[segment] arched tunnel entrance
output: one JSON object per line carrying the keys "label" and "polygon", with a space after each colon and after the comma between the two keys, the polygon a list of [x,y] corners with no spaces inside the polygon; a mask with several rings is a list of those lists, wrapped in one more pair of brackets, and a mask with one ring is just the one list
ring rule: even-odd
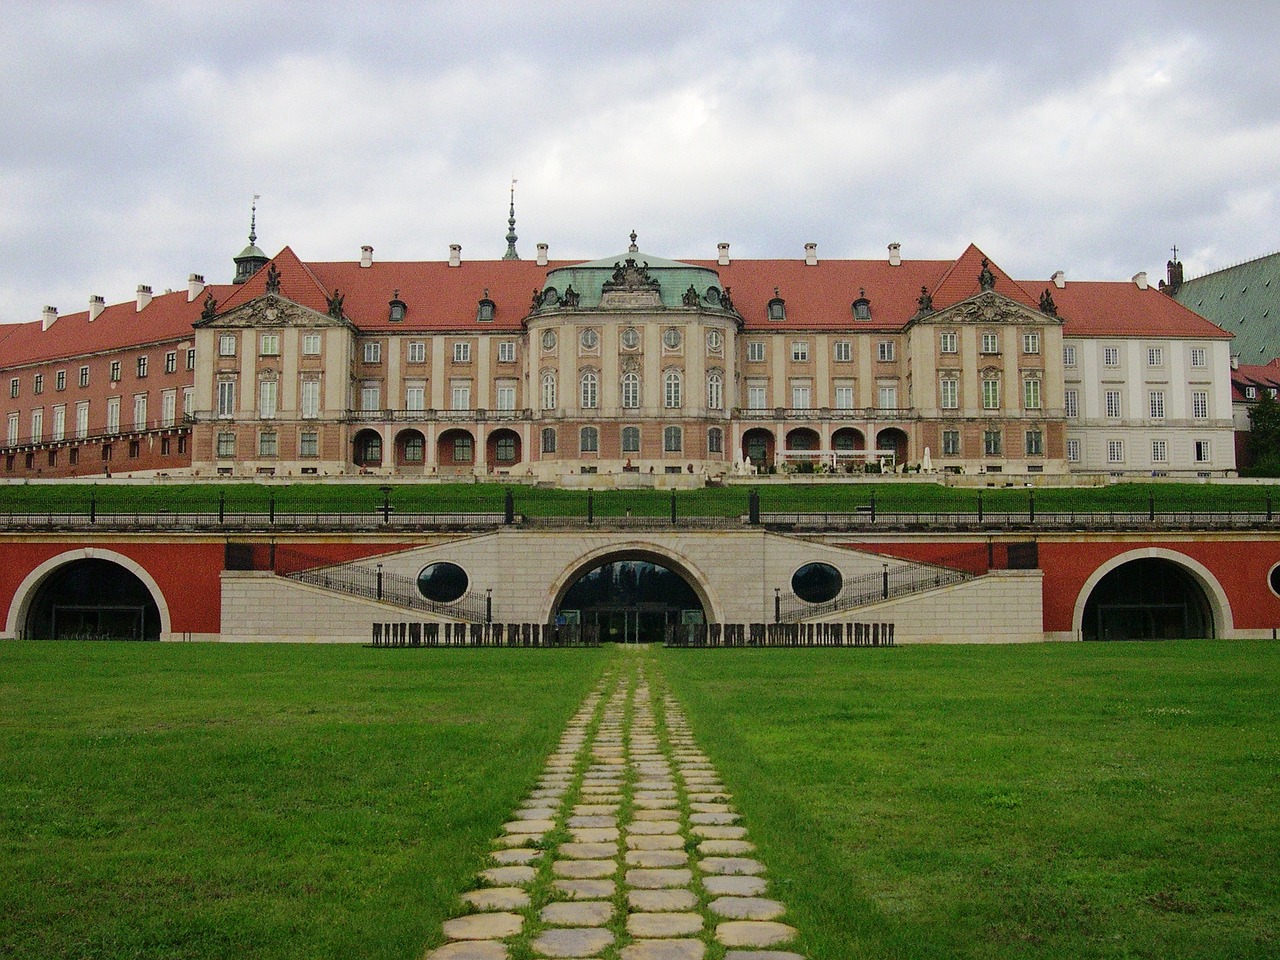
{"label": "arched tunnel entrance", "polygon": [[1211,606],[1203,586],[1193,574],[1175,561],[1157,557],[1146,557],[1129,561],[1108,572],[1094,587],[1085,604],[1081,626],[1083,640],[1133,640],[1207,638],[1215,636],[1215,625]]}
{"label": "arched tunnel entrance", "polygon": [[25,638],[30,639],[97,639],[158,640],[161,632],[161,615],[151,592],[138,576],[111,560],[96,558],[73,560],[50,573],[39,586],[29,608],[25,626]]}
{"label": "arched tunnel entrance", "polygon": [[651,559],[636,556],[608,559],[580,574],[566,590],[555,612],[557,622],[599,625],[601,642],[632,643],[662,642],[667,625],[700,624],[707,620],[704,605],[691,584],[680,573]]}

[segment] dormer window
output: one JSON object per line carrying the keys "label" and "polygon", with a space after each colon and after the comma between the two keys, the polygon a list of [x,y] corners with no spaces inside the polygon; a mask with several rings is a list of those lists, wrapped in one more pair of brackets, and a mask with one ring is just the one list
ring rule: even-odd
{"label": "dormer window", "polygon": [[776,286],[774,292],[775,296],[768,302],[767,309],[767,316],[770,321],[782,321],[786,320],[785,300],[779,296],[779,290]]}
{"label": "dormer window", "polygon": [[478,302],[477,321],[482,322],[490,322],[494,320],[495,312],[495,303],[489,298],[489,291],[486,287],[484,295]]}
{"label": "dormer window", "polygon": [[1253,400],[1257,398],[1257,388],[1252,385],[1245,386],[1244,392],[1246,399]]}
{"label": "dormer window", "polygon": [[391,322],[399,322],[404,320],[407,313],[407,305],[399,296],[399,289],[394,292],[393,297],[389,302],[389,312],[388,317]]}
{"label": "dormer window", "polygon": [[855,320],[871,320],[871,314],[870,302],[865,295],[865,289],[860,289],[858,298],[853,302],[852,307],[853,316]]}

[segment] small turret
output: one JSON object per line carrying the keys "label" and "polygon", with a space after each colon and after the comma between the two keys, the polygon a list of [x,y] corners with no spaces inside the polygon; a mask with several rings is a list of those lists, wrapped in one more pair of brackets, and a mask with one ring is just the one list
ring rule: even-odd
{"label": "small turret", "polygon": [[233,283],[238,284],[244,283],[269,262],[269,258],[256,244],[256,201],[260,195],[254,195],[251,210],[251,223],[249,235],[249,245],[237,256],[233,258],[236,268]]}
{"label": "small turret", "polygon": [[513,178],[511,185],[510,203],[508,224],[509,228],[506,237],[507,249],[503,256],[502,260],[519,260],[520,258],[515,246],[518,238],[515,232],[514,187],[517,181]]}

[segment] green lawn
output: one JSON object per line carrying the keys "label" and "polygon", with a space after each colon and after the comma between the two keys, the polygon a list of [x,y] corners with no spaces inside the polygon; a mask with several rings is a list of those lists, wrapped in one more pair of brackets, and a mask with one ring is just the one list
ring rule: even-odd
{"label": "green lawn", "polygon": [[[95,484],[0,484],[0,513],[89,512],[91,503],[99,513],[171,511],[217,513],[220,501],[228,512],[267,512],[272,499],[278,513],[348,512],[373,514],[384,502],[379,486],[368,484],[145,484],[99,483]],[[981,495],[984,511],[1027,511],[1030,493],[1024,488],[951,488],[929,483],[882,482],[846,484],[825,483],[761,485],[761,509],[766,512],[850,512],[869,505],[874,494],[878,512],[976,512]],[[1266,511],[1268,491],[1280,511],[1280,486],[1172,483],[1158,484],[1124,483],[1098,488],[1045,488],[1034,491],[1037,511],[1148,511],[1153,495],[1157,511]],[[392,506],[400,512],[503,512],[506,489],[513,491],[515,512],[533,517],[587,515],[587,492],[497,483],[440,483],[436,484],[396,484],[389,493]],[[677,512],[683,516],[740,516],[748,513],[749,486],[730,486],[677,492]],[[596,516],[669,516],[671,493],[657,490],[607,491],[591,494]]]}
{"label": "green lawn", "polygon": [[356,647],[34,643],[0,642],[0,958],[42,958],[417,958],[452,913],[507,816],[535,780],[566,722],[609,660],[602,651],[381,651]]}
{"label": "green lawn", "polygon": [[700,739],[732,790],[812,960],[867,958],[1274,958],[1280,954],[1280,651],[1275,643],[1221,642],[904,648],[874,651],[661,651],[661,662]]}

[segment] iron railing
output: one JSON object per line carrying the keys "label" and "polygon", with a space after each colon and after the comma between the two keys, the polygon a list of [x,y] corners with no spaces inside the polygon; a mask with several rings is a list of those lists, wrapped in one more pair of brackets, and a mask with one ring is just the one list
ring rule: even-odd
{"label": "iron railing", "polygon": [[[470,590],[453,602],[433,601],[422,596],[414,579],[382,569],[381,564],[371,565],[367,562],[348,561],[298,569],[283,575],[299,582],[351,596],[372,600],[408,609],[438,614],[474,623],[484,623],[488,618],[488,597]],[[296,555],[284,559],[278,551],[273,559],[278,568],[283,560],[293,565],[297,563]]]}
{"label": "iron railing", "polygon": [[887,565],[883,571],[845,580],[839,593],[831,600],[820,603],[810,603],[791,593],[780,597],[776,613],[779,623],[793,623],[900,597],[971,580],[976,575],[968,570],[934,565],[895,561],[894,565]]}

